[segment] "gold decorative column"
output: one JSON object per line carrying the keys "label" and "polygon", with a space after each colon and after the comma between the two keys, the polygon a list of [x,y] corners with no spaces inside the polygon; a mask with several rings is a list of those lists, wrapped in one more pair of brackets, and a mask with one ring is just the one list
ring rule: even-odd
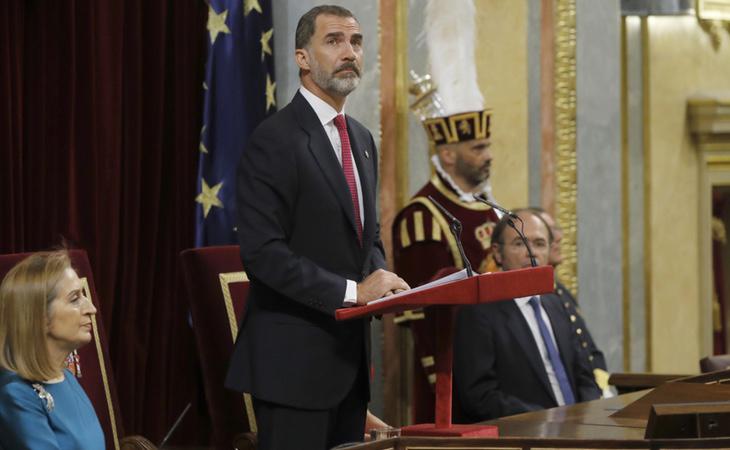
{"label": "gold decorative column", "polygon": [[564,228],[564,236],[562,242],[563,263],[557,269],[559,278],[577,295],[577,215],[576,211],[577,197],[576,123],[576,0],[556,0],[555,7],[555,127],[556,159],[556,212],[557,218]]}

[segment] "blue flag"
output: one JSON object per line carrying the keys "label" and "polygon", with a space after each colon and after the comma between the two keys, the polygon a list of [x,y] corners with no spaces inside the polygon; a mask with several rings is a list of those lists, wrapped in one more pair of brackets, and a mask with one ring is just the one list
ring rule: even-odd
{"label": "blue flag", "polygon": [[205,74],[203,123],[199,148],[198,193],[196,199],[196,246],[224,245],[237,243],[235,230],[236,222],[235,200],[236,166],[250,134],[263,119],[276,111],[274,74],[272,13],[270,0],[209,0],[209,6],[207,27],[209,47]]}

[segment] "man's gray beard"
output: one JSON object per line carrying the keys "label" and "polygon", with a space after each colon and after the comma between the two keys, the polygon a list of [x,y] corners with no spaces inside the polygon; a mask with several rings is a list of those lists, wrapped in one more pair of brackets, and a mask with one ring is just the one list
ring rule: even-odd
{"label": "man's gray beard", "polygon": [[312,78],[315,83],[326,92],[332,92],[344,97],[350,93],[359,85],[360,77],[353,73],[352,75],[344,78],[339,78],[333,75],[331,75],[320,69],[319,65],[313,61],[310,64]]}
{"label": "man's gray beard", "polygon": [[489,176],[484,174],[481,170],[481,168],[473,168],[460,157],[457,157],[456,162],[456,172],[461,176],[467,180],[473,188],[477,188],[481,186],[488,180]]}

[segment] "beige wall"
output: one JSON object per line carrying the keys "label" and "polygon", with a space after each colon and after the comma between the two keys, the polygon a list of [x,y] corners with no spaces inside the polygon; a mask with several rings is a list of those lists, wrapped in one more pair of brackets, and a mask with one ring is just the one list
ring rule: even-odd
{"label": "beige wall", "polygon": [[694,17],[651,17],[648,22],[649,42],[648,64],[649,76],[649,136],[650,140],[649,199],[650,203],[651,337],[651,369],[656,372],[693,373],[698,372],[698,360],[702,357],[701,350],[702,334],[710,331],[701,329],[700,304],[698,199],[699,191],[699,156],[689,134],[686,110],[687,98],[698,92],[730,91],[730,39],[726,31],[720,30],[721,44],[717,52],[713,49],[709,37],[699,26]]}
{"label": "beige wall", "polygon": [[484,95],[485,107],[493,109],[492,136],[493,169],[492,184],[496,199],[507,208],[527,207],[528,197],[528,159],[527,145],[528,127],[527,104],[528,95],[527,72],[527,0],[474,0],[477,11],[476,47],[475,47],[478,81]]}

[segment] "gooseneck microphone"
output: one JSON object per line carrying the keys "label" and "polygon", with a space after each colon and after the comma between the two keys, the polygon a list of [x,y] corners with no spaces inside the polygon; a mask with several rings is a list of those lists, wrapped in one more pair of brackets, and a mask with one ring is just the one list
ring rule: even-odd
{"label": "gooseneck microphone", "polygon": [[[499,211],[508,216],[507,225],[514,229],[522,241],[526,248],[530,259],[530,263],[532,267],[537,267],[537,263],[528,240],[526,238],[523,233],[524,225],[523,219],[513,212],[488,199],[485,194],[478,195],[473,193],[473,198]],[[519,220],[521,226],[519,230],[514,223],[513,219]]]}
{"label": "gooseneck microphone", "polygon": [[473,277],[473,272],[472,267],[468,259],[465,254],[460,236],[461,236],[462,226],[461,222],[455,217],[443,206],[432,197],[429,194],[428,198],[446,217],[450,223],[450,229],[455,238],[457,246],[463,261],[468,277]]}
{"label": "gooseneck microphone", "polygon": [[483,203],[493,208],[514,219],[521,221],[521,218],[516,214],[511,211],[488,199],[485,193],[480,194],[473,194],[474,199]]}

